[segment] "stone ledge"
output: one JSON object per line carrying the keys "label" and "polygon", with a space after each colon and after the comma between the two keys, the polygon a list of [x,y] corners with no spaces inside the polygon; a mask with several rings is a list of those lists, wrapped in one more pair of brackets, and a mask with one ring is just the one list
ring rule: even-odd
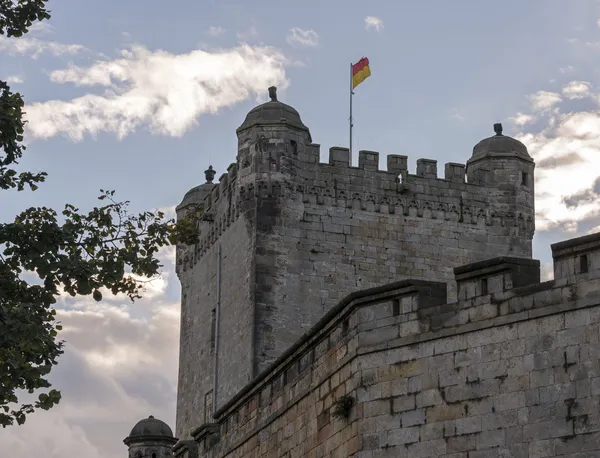
{"label": "stone ledge", "polygon": [[556,243],[551,245],[552,255],[554,260],[560,259],[561,257],[574,255],[578,253],[600,250],[600,232]]}

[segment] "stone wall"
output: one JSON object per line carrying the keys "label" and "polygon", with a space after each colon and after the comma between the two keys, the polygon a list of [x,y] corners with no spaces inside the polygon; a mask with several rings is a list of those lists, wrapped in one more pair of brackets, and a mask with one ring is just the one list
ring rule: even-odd
{"label": "stone wall", "polygon": [[[451,458],[506,457],[568,457],[599,456],[600,449],[600,234],[553,245],[557,279],[539,284],[539,262],[515,258],[498,258],[455,269],[459,301],[447,303],[444,283],[408,280],[352,294],[343,300],[291,348],[216,413],[214,422],[194,430],[195,442],[182,442],[175,447],[177,457],[364,457],[442,457]],[[347,418],[336,418],[333,414],[339,400],[352,399],[354,403]]]}

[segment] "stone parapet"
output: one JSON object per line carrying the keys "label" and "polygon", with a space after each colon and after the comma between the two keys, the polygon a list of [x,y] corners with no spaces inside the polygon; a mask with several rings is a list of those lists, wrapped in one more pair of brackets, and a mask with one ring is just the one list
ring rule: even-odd
{"label": "stone parapet", "polygon": [[[539,283],[539,264],[532,260],[500,258],[455,269],[460,283],[502,274],[512,278],[512,287],[475,294],[448,304],[443,283],[418,280],[406,280],[354,293],[346,297],[272,364],[214,414],[214,423],[199,426],[193,433],[200,458],[294,456],[375,457],[383,451],[394,457],[437,457],[463,453],[475,456],[570,456],[583,450],[591,456],[600,452],[600,418],[595,409],[600,403],[600,368],[597,355],[600,348],[600,274],[596,271]],[[594,238],[555,245],[555,252],[579,245],[595,249]],[[544,455],[527,455],[527,451],[544,449]],[[176,446],[177,457],[190,447]]]}

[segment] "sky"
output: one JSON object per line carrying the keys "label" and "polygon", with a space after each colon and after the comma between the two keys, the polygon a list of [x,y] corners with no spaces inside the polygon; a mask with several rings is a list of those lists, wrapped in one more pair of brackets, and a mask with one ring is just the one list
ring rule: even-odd
{"label": "sky", "polygon": [[[493,123],[501,121],[506,133],[523,141],[536,161],[536,231],[533,256],[542,261],[545,279],[551,277],[551,243],[600,230],[600,4],[597,0],[405,1],[310,0],[298,1],[177,0],[169,3],[153,0],[49,0],[52,17],[20,39],[0,37],[0,77],[26,97],[27,152],[21,164],[23,170],[45,170],[50,176],[37,192],[3,192],[0,213],[4,222],[28,206],[62,207],[68,202],[87,210],[96,204],[100,189],[114,189],[118,198],[130,201],[133,212],[159,208],[171,212],[188,189],[205,181],[203,171],[212,164],[219,176],[236,157],[236,129],[253,106],[268,100],[267,87],[277,85],[279,100],[296,107],[321,149],[324,163],[330,146],[348,146],[350,64],[368,56],[373,74],[354,91],[354,148],[379,151],[383,169],[386,154],[409,155],[409,172],[414,173],[418,157],[436,159],[441,172],[445,162],[466,162],[478,140],[493,135]],[[127,456],[123,440],[137,421],[152,414],[174,427],[179,329],[179,283],[174,272],[172,249],[161,252],[165,267],[161,278],[149,284],[143,299],[132,305],[124,298],[107,295],[99,305],[90,298],[61,299],[57,305],[67,349],[49,379],[64,394],[60,405],[50,411],[34,413],[24,425],[0,430],[0,450],[11,450],[12,458],[45,457],[115,458]]]}

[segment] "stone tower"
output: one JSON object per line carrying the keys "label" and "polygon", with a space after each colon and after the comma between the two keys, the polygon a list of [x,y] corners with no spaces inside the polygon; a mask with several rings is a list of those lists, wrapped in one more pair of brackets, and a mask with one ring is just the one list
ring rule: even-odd
{"label": "stone tower", "polygon": [[172,457],[172,447],[178,441],[173,436],[171,428],[165,423],[151,416],[149,418],[141,420],[134,426],[129,435],[123,442],[128,446],[128,458],[163,458]]}
{"label": "stone tower", "polygon": [[370,151],[359,151],[359,167],[351,167],[348,148],[330,148],[328,163],[320,163],[320,145],[312,143],[310,132],[295,109],[277,100],[275,88],[268,89],[271,100],[251,110],[237,131],[238,147],[236,162],[213,184],[214,170],[207,175],[206,183],[190,190],[176,210],[179,218],[196,207],[204,211],[200,244],[177,247],[177,272],[182,285],[181,336],[177,416],[177,434],[182,440],[190,437],[249,382],[291,346],[344,296],[359,290],[409,278],[449,282],[449,300],[457,298],[453,267],[504,255],[531,258],[534,227],[533,162],[522,142],[500,135],[484,140],[474,148],[465,180],[465,164],[446,163],[444,179],[437,176],[437,160],[417,159],[416,174],[408,173],[407,156],[387,155],[387,170],[379,170],[379,153]]}

